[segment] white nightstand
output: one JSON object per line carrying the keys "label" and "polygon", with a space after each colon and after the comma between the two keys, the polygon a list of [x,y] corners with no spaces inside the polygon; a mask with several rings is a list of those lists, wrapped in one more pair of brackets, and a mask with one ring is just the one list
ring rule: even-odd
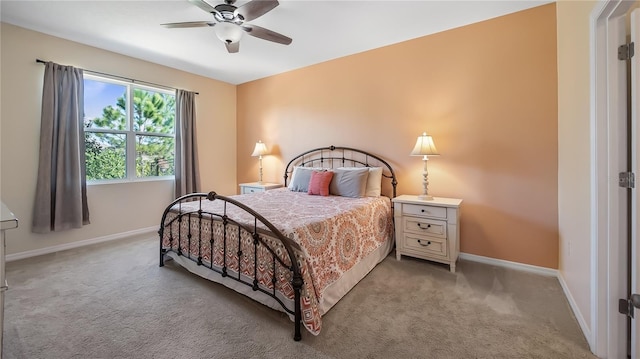
{"label": "white nightstand", "polygon": [[402,195],[393,199],[394,209],[396,244],[396,259],[401,260],[401,255],[405,255],[438,262],[448,264],[451,272],[455,272],[455,267],[459,252],[459,224],[461,199],[436,197],[432,200],[421,200],[412,195]]}
{"label": "white nightstand", "polygon": [[265,191],[282,187],[281,184],[262,182],[264,183],[253,182],[251,183],[242,183],[238,186],[240,186],[240,194],[254,193],[261,192],[265,192]]}

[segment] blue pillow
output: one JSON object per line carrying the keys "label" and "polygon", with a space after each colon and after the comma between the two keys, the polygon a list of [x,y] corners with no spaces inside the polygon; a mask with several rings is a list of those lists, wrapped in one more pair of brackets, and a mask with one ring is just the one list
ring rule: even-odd
{"label": "blue pillow", "polygon": [[288,187],[291,191],[300,192],[308,192],[309,185],[311,178],[312,172],[317,171],[324,171],[324,169],[315,168],[311,167],[294,167],[294,172],[293,170],[291,182]]}
{"label": "blue pillow", "polygon": [[329,188],[330,194],[347,197],[353,197],[355,198],[364,197],[366,192],[366,186],[369,173],[369,168],[362,168],[360,169],[351,169],[347,170],[341,169],[337,169],[333,170],[334,174]]}

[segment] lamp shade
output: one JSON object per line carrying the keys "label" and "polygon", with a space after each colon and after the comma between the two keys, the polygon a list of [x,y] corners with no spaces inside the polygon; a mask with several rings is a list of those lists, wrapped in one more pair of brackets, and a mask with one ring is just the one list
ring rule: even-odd
{"label": "lamp shade", "polygon": [[439,155],[434,143],[432,137],[428,135],[424,132],[421,136],[418,137],[415,146],[410,155],[415,156],[423,156],[427,155],[431,156],[435,156]]}
{"label": "lamp shade", "polygon": [[258,141],[255,146],[254,150],[251,156],[255,156],[253,157],[267,155],[268,153],[268,151],[266,145],[260,141]]}
{"label": "lamp shade", "polygon": [[241,38],[244,32],[238,25],[228,22],[221,22],[214,27],[214,31],[219,39],[227,43],[234,43],[238,42]]}

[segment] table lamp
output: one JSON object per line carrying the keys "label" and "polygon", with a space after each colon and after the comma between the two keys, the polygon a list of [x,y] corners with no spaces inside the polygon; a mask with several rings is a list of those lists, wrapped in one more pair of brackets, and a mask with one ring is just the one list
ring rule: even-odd
{"label": "table lamp", "polygon": [[428,194],[428,171],[427,166],[428,156],[438,156],[439,154],[437,150],[433,141],[432,137],[428,135],[425,131],[421,136],[418,137],[415,146],[410,155],[413,156],[423,156],[424,165],[423,174],[423,194],[419,195],[417,199],[428,200],[433,200],[433,197]]}
{"label": "table lamp", "polygon": [[254,150],[251,156],[255,157],[258,156],[259,158],[259,179],[258,183],[262,183],[263,174],[262,163],[262,156],[268,154],[268,151],[266,145],[260,141],[258,141],[255,146]]}

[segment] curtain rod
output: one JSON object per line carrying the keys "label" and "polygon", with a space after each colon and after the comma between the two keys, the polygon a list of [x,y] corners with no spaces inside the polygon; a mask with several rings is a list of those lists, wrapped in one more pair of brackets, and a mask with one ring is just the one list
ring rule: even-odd
{"label": "curtain rod", "polygon": [[[128,78],[123,76],[115,75],[110,74],[91,70],[83,69],[83,71],[85,71],[91,74],[100,75],[111,77],[118,79],[125,80],[133,83],[137,83],[150,85],[167,89],[176,90],[175,88],[150,82],[132,79],[133,78]],[[48,62],[40,59],[36,59],[36,62],[39,63],[45,64]],[[193,92],[197,95],[199,95],[199,92]]]}

